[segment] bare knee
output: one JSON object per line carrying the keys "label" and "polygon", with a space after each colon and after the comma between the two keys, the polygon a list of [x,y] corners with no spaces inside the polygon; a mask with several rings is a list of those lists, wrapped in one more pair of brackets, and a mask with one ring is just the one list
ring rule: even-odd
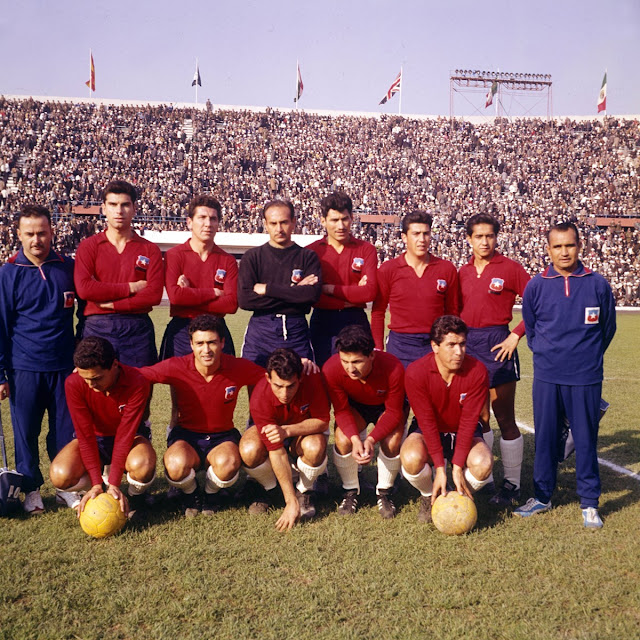
{"label": "bare knee", "polygon": [[339,454],[344,455],[351,453],[352,449],[352,443],[349,437],[336,425],[334,437],[335,443],[335,449]]}
{"label": "bare knee", "polygon": [[477,446],[472,449],[467,458],[467,465],[473,476],[479,480],[484,480],[488,478],[492,471],[493,465],[493,457],[486,445],[482,447]]}
{"label": "bare knee", "polygon": [[254,468],[266,461],[268,454],[266,448],[259,437],[255,426],[247,430],[240,440],[239,449],[240,456],[243,464],[249,468]]}
{"label": "bare knee", "polygon": [[398,428],[380,442],[381,449],[385,456],[395,458],[399,453],[401,448],[404,429],[404,424],[402,428]]}
{"label": "bare knee", "polygon": [[150,481],[154,478],[156,463],[156,455],[154,450],[150,444],[135,446],[128,456],[126,463],[126,469],[132,479],[138,482],[145,483]]}
{"label": "bare knee", "polygon": [[326,456],[327,438],[322,434],[314,434],[303,437],[301,440],[302,458],[305,463],[313,467],[319,466],[324,460]]}
{"label": "bare knee", "polygon": [[223,481],[227,481],[233,478],[237,473],[241,465],[241,460],[239,451],[237,447],[229,447],[220,452],[215,452],[210,461],[211,467],[218,478]]}
{"label": "bare knee", "polygon": [[415,475],[419,474],[427,463],[427,456],[425,447],[422,443],[413,438],[408,438],[401,447],[400,452],[401,464],[404,470],[411,475]]}
{"label": "bare knee", "polygon": [[170,447],[165,453],[163,460],[166,475],[172,480],[177,482],[187,477],[193,467],[189,463],[186,457],[179,452],[173,452]]}

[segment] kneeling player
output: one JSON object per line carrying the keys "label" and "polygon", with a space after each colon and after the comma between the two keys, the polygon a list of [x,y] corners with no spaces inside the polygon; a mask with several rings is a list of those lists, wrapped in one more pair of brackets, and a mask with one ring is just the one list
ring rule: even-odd
{"label": "kneeling player", "polygon": [[[470,497],[487,483],[492,471],[493,456],[482,438],[482,425],[480,415],[487,398],[489,386],[487,371],[483,364],[471,357],[465,355],[467,328],[464,322],[456,316],[442,316],[434,322],[431,333],[432,352],[408,366],[404,383],[410,404],[416,416],[419,428],[413,425],[401,449],[403,475],[422,495],[418,519],[423,522],[431,521],[431,506],[439,494],[447,495],[445,458],[452,462],[452,477],[457,491]],[[435,476],[432,481],[430,465],[435,466]]]}
{"label": "kneeling player", "polygon": [[[150,441],[150,430],[141,423],[150,393],[150,385],[137,369],[122,364],[116,359],[114,349],[110,342],[100,337],[87,337],[76,346],[73,359],[76,369],[65,381],[66,397],[77,438],[65,446],[51,463],[50,472],[51,481],[57,489],[68,491],[87,491],[78,507],[78,513],[82,512],[87,500],[103,492],[103,465],[110,465],[106,491],[119,501],[124,514],[129,514],[129,502],[132,512],[145,506],[144,494],[150,487],[155,477],[156,455]],[[120,484],[124,471],[127,472],[129,501],[121,492]]]}
{"label": "kneeling player", "polygon": [[[404,370],[400,361],[391,354],[374,350],[374,340],[369,331],[362,326],[352,325],[341,330],[336,341],[337,353],[328,360],[323,369],[336,419],[334,462],[342,481],[344,493],[338,512],[342,515],[350,515],[356,512],[360,486],[358,474],[359,465],[369,464],[374,454],[374,445],[379,441],[380,447],[377,459],[378,475],[377,489],[378,505],[381,516],[386,519],[394,518],[396,510],[391,497],[392,488],[400,467],[399,453],[405,425],[404,398]],[[365,435],[369,423],[375,425],[370,435]]]}
{"label": "kneeling player", "polygon": [[264,369],[249,361],[224,353],[226,327],[222,319],[212,315],[199,315],[189,323],[190,345],[193,353],[180,357],[173,357],[139,371],[151,382],[169,384],[175,391],[178,419],[178,423],[169,433],[164,462],[167,479],[170,485],[182,491],[182,505],[186,517],[194,517],[200,509],[200,497],[197,489],[196,470],[208,464],[202,512],[206,515],[211,515],[220,510],[219,490],[231,487],[237,480],[241,462],[238,446],[240,434],[233,424],[233,415],[240,390],[244,385],[253,386],[263,379]]}
{"label": "kneeling player", "polygon": [[[262,497],[249,508],[252,513],[266,512],[270,502],[267,491],[275,488],[277,480],[283,493],[286,505],[283,513],[276,523],[276,529],[283,531],[292,528],[298,519],[311,519],[317,514],[312,499],[312,488],[317,477],[326,470],[327,462],[326,453],[330,415],[329,401],[319,372],[304,374],[302,360],[293,350],[280,348],[272,353],[267,362],[267,373],[253,391],[250,402],[250,411],[256,425],[248,428],[241,439],[240,450],[247,473],[263,487]],[[300,477],[294,489],[289,455],[293,457]]]}

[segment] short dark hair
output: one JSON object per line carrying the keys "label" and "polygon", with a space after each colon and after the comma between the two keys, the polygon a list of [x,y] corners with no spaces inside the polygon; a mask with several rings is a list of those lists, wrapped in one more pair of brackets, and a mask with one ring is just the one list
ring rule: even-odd
{"label": "short dark hair", "polygon": [[440,345],[444,339],[446,335],[450,333],[467,336],[468,332],[468,328],[464,321],[457,316],[451,315],[444,315],[435,320],[431,328],[430,335],[430,339],[438,345]]}
{"label": "short dark hair", "polygon": [[353,206],[351,198],[345,193],[341,191],[337,191],[330,194],[321,200],[321,217],[325,219],[330,209],[339,212],[347,211],[350,217],[352,216]]}
{"label": "short dark hair", "polygon": [[295,210],[293,204],[289,200],[281,199],[275,199],[269,201],[264,205],[262,213],[264,219],[266,220],[266,214],[269,209],[277,207],[281,208],[285,208],[289,210],[291,220],[295,220]]}
{"label": "short dark hair", "polygon": [[223,322],[222,319],[211,314],[201,314],[192,319],[189,324],[188,329],[190,339],[192,339],[193,334],[198,331],[208,331],[216,333],[220,339],[223,339],[225,335]]}
{"label": "short dark hair", "polygon": [[111,369],[116,358],[115,349],[109,341],[103,338],[96,336],[90,336],[80,341],[76,347],[73,357],[74,366],[81,369],[91,369],[100,367],[105,370]]}
{"label": "short dark hair", "polygon": [[21,219],[25,218],[46,217],[51,226],[51,214],[49,210],[45,207],[41,205],[35,204],[28,204],[22,207],[18,215],[17,221],[18,227]]}
{"label": "short dark hair", "polygon": [[467,221],[465,226],[466,234],[469,238],[473,234],[473,229],[476,225],[485,224],[491,225],[495,234],[498,235],[500,228],[500,223],[495,217],[490,214],[484,213],[479,213],[471,216]]}
{"label": "short dark hair", "polygon": [[345,353],[361,353],[367,357],[375,350],[375,343],[370,330],[360,325],[348,325],[339,332],[335,343],[335,347],[337,351]]}
{"label": "short dark hair", "polygon": [[205,207],[216,210],[218,218],[218,222],[222,220],[222,208],[219,201],[213,196],[209,194],[199,194],[192,198],[188,205],[187,211],[187,215],[189,218],[193,218],[196,207]]}
{"label": "short dark hair", "polygon": [[106,199],[109,193],[118,194],[125,194],[130,196],[132,203],[136,202],[138,196],[136,188],[128,182],[123,180],[113,180],[106,185],[102,192],[102,203],[106,202]]}
{"label": "short dark hair", "polygon": [[404,216],[402,223],[402,233],[406,235],[408,232],[410,224],[424,224],[428,225],[431,230],[432,226],[433,220],[433,216],[425,211],[416,210]]}
{"label": "short dark hair", "polygon": [[266,368],[267,374],[271,377],[272,370],[283,380],[290,380],[294,378],[301,378],[303,371],[303,365],[300,356],[293,350],[285,348],[278,348],[272,352],[267,361]]}
{"label": "short dark hair", "polygon": [[577,243],[580,244],[580,237],[579,232],[577,226],[573,222],[569,221],[563,221],[565,222],[558,223],[551,226],[547,232],[546,235],[547,242],[549,242],[551,232],[556,231],[561,232],[565,232],[571,229],[574,231]]}

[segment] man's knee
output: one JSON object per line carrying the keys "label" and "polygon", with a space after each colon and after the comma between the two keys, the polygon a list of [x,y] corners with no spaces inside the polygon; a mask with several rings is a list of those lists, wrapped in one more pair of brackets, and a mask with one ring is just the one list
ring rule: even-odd
{"label": "man's knee", "polygon": [[476,479],[481,481],[487,479],[492,472],[493,466],[493,456],[486,445],[482,446],[476,445],[470,452],[467,458],[467,466]]}
{"label": "man's knee", "polygon": [[240,441],[239,450],[243,465],[253,468],[263,463],[267,459],[268,453],[266,448],[260,439],[257,432],[257,428],[254,426],[248,429],[243,435]]}
{"label": "man's knee", "polygon": [[149,442],[145,445],[137,445],[130,453],[126,462],[126,470],[135,481],[145,483],[151,481],[155,474],[156,456],[154,449]]}
{"label": "man's knee", "polygon": [[309,465],[315,467],[319,466],[324,460],[326,456],[327,438],[322,434],[313,434],[303,437],[301,441],[302,457],[304,462]]}
{"label": "man's knee", "polygon": [[229,446],[225,447],[217,447],[208,458],[210,464],[217,477],[224,481],[229,480],[235,476],[240,468],[242,462],[239,451],[238,446]]}
{"label": "man's knee", "polygon": [[403,444],[400,450],[400,455],[402,468],[408,473],[412,475],[418,475],[427,463],[427,456],[425,446],[416,438],[408,438]]}

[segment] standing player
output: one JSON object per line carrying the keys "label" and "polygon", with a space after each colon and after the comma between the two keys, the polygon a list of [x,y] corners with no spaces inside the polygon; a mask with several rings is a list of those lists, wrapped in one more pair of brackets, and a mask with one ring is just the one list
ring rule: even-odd
{"label": "standing player", "polygon": [[[466,354],[467,327],[459,317],[443,316],[434,322],[431,330],[432,352],[407,367],[405,382],[408,398],[417,419],[419,430],[414,424],[402,446],[401,453],[403,476],[422,494],[418,518],[422,522],[431,522],[431,506],[439,494],[447,495],[445,458],[452,462],[452,477],[457,491],[470,497],[487,483],[492,470],[493,457],[482,437],[482,425],[480,415],[488,394],[489,384],[487,371],[483,364]],[[435,476],[432,481],[430,464],[435,467]]]}
{"label": "standing player", "polygon": [[[69,258],[58,254],[51,249],[53,235],[50,212],[40,205],[26,205],[19,214],[17,231],[22,247],[0,270],[0,401],[9,398],[13,425],[17,471],[24,475],[22,488],[25,493],[24,510],[30,514],[40,514],[45,510],[39,490],[44,481],[39,465],[39,437],[45,410],[48,414],[47,450],[50,460],[73,438],[73,427],[64,395],[64,379],[73,370],[72,357],[75,341],[73,329],[74,291],[73,276],[74,262]],[[73,507],[81,498],[77,495],[58,490],[56,499]]]}
{"label": "standing player", "polygon": [[[337,353],[324,364],[323,371],[336,419],[334,462],[341,479],[344,492],[338,511],[341,515],[350,515],[356,512],[360,490],[359,465],[366,465],[373,459],[375,443],[381,443],[377,460],[378,479],[376,491],[379,512],[383,518],[388,519],[395,517],[396,509],[391,498],[392,489],[400,467],[399,453],[404,431],[405,412],[404,370],[399,360],[391,354],[374,350],[374,342],[370,332],[363,327],[356,325],[341,329],[336,341]],[[366,431],[368,424],[374,424],[373,430],[367,436]]]}
{"label": "standing player", "polygon": [[111,341],[121,362],[130,366],[146,366],[156,362],[157,356],[153,324],[148,314],[154,305],[160,304],[163,287],[163,269],[161,253],[157,246],[139,236],[132,228],[132,221],[136,211],[136,191],[134,186],[122,180],[116,180],[107,184],[103,192],[103,212],[107,220],[107,231],[85,239],[79,244],[76,255],[75,284],[79,296],[86,301],[84,336],[99,336]]}
{"label": "standing player", "polygon": [[[522,296],[530,277],[520,264],[502,255],[496,249],[500,223],[490,214],[475,214],[467,221],[466,228],[467,238],[473,254],[468,263],[460,267],[459,276],[462,304],[461,317],[469,328],[467,339],[467,353],[482,362],[489,372],[491,405],[501,432],[500,447],[504,473],[504,479],[501,489],[489,500],[493,504],[507,506],[520,499],[520,480],[523,455],[524,441],[515,421],[515,399],[516,385],[519,378],[519,361],[516,347],[524,332],[524,322],[519,323],[511,332],[508,325],[513,319],[512,310],[517,295]],[[484,425],[484,438],[491,451],[493,447],[493,433],[490,427],[488,406],[481,417]]]}
{"label": "standing player", "polygon": [[[299,518],[308,519],[315,517],[316,511],[312,498],[312,488],[317,477],[326,470],[327,462],[326,453],[330,415],[329,403],[320,373],[304,374],[302,361],[294,351],[289,349],[276,349],[267,360],[267,373],[251,394],[250,409],[255,425],[246,430],[240,443],[241,456],[248,474],[263,487],[262,497],[250,507],[250,513],[265,513],[270,505],[270,498],[267,492],[275,488],[277,480],[283,493],[286,505],[283,513],[276,523],[276,529],[283,531],[292,528]],[[289,455],[294,459],[299,478],[294,489]]]}
{"label": "standing player", "polygon": [[170,303],[171,320],[167,326],[161,346],[161,359],[191,354],[192,350],[189,328],[190,320],[201,314],[212,314],[220,318],[224,341],[224,352],[235,356],[233,340],[224,320],[224,315],[237,312],[237,266],[235,258],[215,245],[215,237],[222,217],[222,208],[217,199],[207,194],[201,194],[191,199],[187,211],[187,225],[192,237],[184,243],[168,250],[165,255],[165,284]]}
{"label": "standing player", "polygon": [[406,252],[396,258],[382,264],[378,272],[378,294],[374,302],[372,312],[372,331],[377,349],[384,349],[384,324],[386,309],[390,309],[390,330],[387,341],[387,351],[399,358],[405,368],[412,362],[431,351],[430,330],[435,319],[445,314],[457,315],[459,310],[459,296],[457,270],[451,262],[438,258],[429,252],[431,238],[432,216],[423,211],[416,211],[405,216],[402,223],[402,238],[406,245]]}
{"label": "standing player", "polygon": [[370,243],[354,238],[350,231],[352,220],[352,201],[344,192],[335,192],[321,200],[321,221],[327,236],[307,246],[320,258],[323,279],[322,294],[316,304],[310,322],[311,339],[317,364],[321,367],[335,351],[334,345],[337,334],[345,326],[357,324],[369,329],[369,323],[365,310],[367,303],[374,300],[377,290],[377,252]]}
{"label": "standing player", "polygon": [[203,514],[210,515],[220,510],[219,490],[231,487],[237,480],[241,462],[238,446],[240,434],[233,424],[233,415],[241,387],[256,384],[264,377],[264,370],[252,362],[224,353],[226,327],[222,319],[211,315],[200,315],[191,321],[188,328],[192,354],[166,359],[153,366],[143,368],[139,371],[152,383],[170,384],[175,391],[178,419],[177,425],[169,432],[164,464],[168,483],[182,492],[182,506],[186,517],[195,516],[201,507],[195,471],[207,466],[204,499],[202,508]]}
{"label": "standing player", "polygon": [[[87,501],[103,492],[103,465],[110,465],[107,480],[107,492],[119,501],[125,514],[145,508],[144,494],[151,486],[155,477],[156,454],[148,438],[138,430],[149,398],[150,386],[138,370],[120,363],[116,358],[115,350],[108,340],[98,337],[88,337],[79,342],[72,359],[77,370],[65,381],[66,396],[77,438],[65,446],[51,463],[50,478],[55,487],[67,491],[87,491],[79,505],[78,512],[82,511]],[[128,500],[119,488],[125,470],[128,482]]]}
{"label": "standing player", "polygon": [[524,518],[551,509],[551,497],[556,486],[558,461],[564,457],[562,435],[564,420],[568,419],[575,446],[577,489],[581,504],[584,527],[601,528],[603,524],[597,509],[601,492],[597,451],[604,354],[614,336],[616,328],[615,304],[611,288],[603,277],[584,267],[579,258],[581,245],[577,228],[571,221],[552,226],[547,235],[548,253],[551,263],[543,273],[534,277],[527,286],[523,299],[523,313],[528,343],[533,353],[534,374],[533,387],[533,403],[535,430],[534,487],[535,495],[513,513]]}
{"label": "standing player", "polygon": [[264,223],[269,235],[269,243],[247,250],[240,263],[238,297],[240,306],[253,312],[245,333],[242,356],[264,367],[269,356],[276,348],[291,348],[302,358],[313,360],[313,355],[306,316],[321,294],[321,275],[319,259],[315,253],[294,243],[291,238],[296,222],[293,205],[287,201],[274,200],[267,203],[263,210]]}

